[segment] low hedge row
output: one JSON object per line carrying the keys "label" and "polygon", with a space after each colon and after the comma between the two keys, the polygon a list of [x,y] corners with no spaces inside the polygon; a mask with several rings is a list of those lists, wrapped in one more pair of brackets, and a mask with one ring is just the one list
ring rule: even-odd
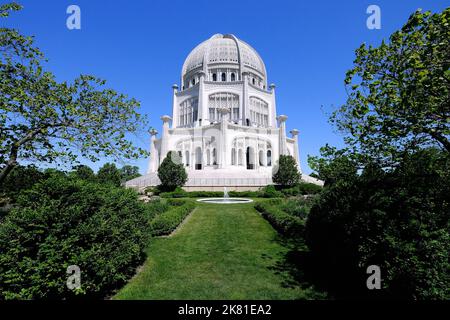
{"label": "low hedge row", "polygon": [[289,214],[285,212],[278,207],[271,201],[267,201],[265,202],[258,202],[255,206],[256,210],[260,211],[264,218],[268,220],[273,227],[279,232],[284,235],[291,237],[301,237],[304,235],[305,221],[298,217]]}
{"label": "low hedge row", "polygon": [[[229,191],[228,193],[230,197],[240,197],[263,198],[277,198],[286,196],[311,195],[320,193],[322,189],[320,186],[309,183],[301,183],[291,188],[283,189],[279,186],[269,185],[257,191]],[[173,191],[167,192],[159,192],[158,188],[150,188],[147,190],[159,195],[163,198],[180,198],[223,197],[223,191],[194,191],[188,192],[179,187]]]}
{"label": "low hedge row", "polygon": [[169,210],[160,214],[150,221],[150,235],[155,236],[167,235],[176,229],[179,225],[186,217],[195,207],[195,203],[192,201],[185,201],[184,205],[175,206]]}

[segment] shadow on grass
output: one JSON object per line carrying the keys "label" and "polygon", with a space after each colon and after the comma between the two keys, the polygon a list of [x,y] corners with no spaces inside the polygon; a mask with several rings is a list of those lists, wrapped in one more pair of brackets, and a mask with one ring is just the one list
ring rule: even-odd
{"label": "shadow on grass", "polygon": [[281,260],[276,261],[269,269],[273,272],[285,275],[282,286],[289,288],[293,288],[299,286],[307,290],[306,299],[383,299],[380,290],[368,290],[366,286],[366,280],[368,275],[364,274],[360,270],[348,265],[336,264],[332,266],[323,263],[310,252],[303,240],[289,238],[278,234],[274,240],[288,250]]}

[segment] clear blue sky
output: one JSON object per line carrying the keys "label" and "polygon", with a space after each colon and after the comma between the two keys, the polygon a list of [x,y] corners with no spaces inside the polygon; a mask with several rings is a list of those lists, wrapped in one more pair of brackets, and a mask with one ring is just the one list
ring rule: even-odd
{"label": "clear blue sky", "polygon": [[[327,122],[329,111],[345,102],[346,96],[343,83],[345,72],[353,65],[354,49],[364,42],[377,45],[404,24],[410,14],[418,8],[438,12],[450,5],[448,1],[438,0],[357,0],[335,1],[328,0],[302,1],[236,1],[232,0],[222,1],[172,0],[168,1],[120,0],[62,0],[54,1],[18,0],[24,7],[23,11],[6,20],[8,25],[20,29],[22,33],[36,36],[36,43],[49,59],[48,68],[56,74],[59,80],[72,80],[80,74],[92,74],[107,80],[110,87],[136,98],[142,102],[142,112],[148,114],[151,124],[160,131],[161,126],[160,115],[171,113],[171,84],[179,82],[181,67],[188,53],[199,43],[216,33],[231,33],[252,45],[259,53],[265,62],[269,80],[277,85],[277,111],[289,116],[286,129],[298,128],[300,132],[300,151],[303,171],[310,172],[307,162],[307,155],[317,155],[320,147],[327,143],[342,147],[342,138]],[[67,30],[66,25],[66,9],[71,3],[81,7],[81,30]],[[381,7],[381,30],[369,30],[366,26],[366,9],[371,3]],[[147,135],[135,138],[137,146],[148,147]],[[147,159],[134,162],[140,167],[142,174],[146,171]],[[91,165],[96,169],[104,162]]]}

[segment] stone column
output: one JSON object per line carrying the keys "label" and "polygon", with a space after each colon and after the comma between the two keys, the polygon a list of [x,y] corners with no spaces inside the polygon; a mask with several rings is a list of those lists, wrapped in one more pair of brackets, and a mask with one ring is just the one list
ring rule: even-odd
{"label": "stone column", "polygon": [[299,131],[296,129],[294,129],[289,132],[291,133],[293,140],[294,138],[294,157],[297,163],[298,169],[300,173],[301,171],[299,155],[298,138]]}
{"label": "stone column", "polygon": [[287,150],[286,139],[286,127],[285,123],[287,119],[287,116],[283,115],[281,115],[277,117],[279,129],[279,155],[286,155],[288,154]]}
{"label": "stone column", "polygon": [[[208,100],[204,95],[204,82],[206,75],[203,71],[200,71],[199,76],[199,81],[198,102],[198,126],[201,126],[206,124],[206,120],[208,117],[208,105],[209,101]],[[201,118],[201,123],[200,121]]]}
{"label": "stone column", "polygon": [[172,127],[175,127],[179,125],[179,107],[177,104],[177,99],[176,95],[178,91],[178,86],[177,84],[173,84],[172,87],[173,92],[173,96],[172,105],[173,103],[172,110],[173,108],[172,113],[173,118]]}
{"label": "stone column", "polygon": [[248,88],[248,72],[244,72],[242,73],[243,79],[243,88],[241,112],[242,112],[242,125],[245,126],[246,126],[246,120],[248,116],[249,118],[249,114],[248,107],[249,109],[248,103],[249,105]]}
{"label": "stone column", "polygon": [[158,164],[157,162],[158,158],[157,155],[157,151],[155,145],[156,135],[159,133],[154,129],[149,130],[149,132],[151,136],[150,145],[150,158],[149,165],[147,171],[147,173],[151,173],[156,172],[158,168]]}
{"label": "stone column", "polygon": [[276,109],[276,105],[275,90],[276,86],[273,83],[269,85],[270,92],[272,93],[271,109],[269,110],[270,114],[268,115],[270,116],[269,123],[270,121],[269,125],[272,127],[276,127],[276,113],[277,115]]}
{"label": "stone column", "polygon": [[161,140],[161,145],[160,164],[164,160],[167,155],[168,151],[169,128],[169,124],[170,120],[172,120],[170,116],[166,115],[165,115],[160,118],[163,122],[163,130]]}
{"label": "stone column", "polygon": [[218,112],[222,115],[220,129],[221,127],[221,133],[219,147],[219,151],[218,168],[222,168],[226,167],[227,151],[227,141],[226,141],[228,125],[228,119],[229,109],[227,108],[217,108]]}

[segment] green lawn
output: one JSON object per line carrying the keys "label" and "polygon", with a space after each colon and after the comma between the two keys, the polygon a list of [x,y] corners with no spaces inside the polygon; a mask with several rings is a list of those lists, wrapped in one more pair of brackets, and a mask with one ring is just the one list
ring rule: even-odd
{"label": "green lawn", "polygon": [[142,271],[117,293],[114,299],[292,299],[313,298],[314,292],[307,288],[302,288],[292,277],[285,265],[285,257],[290,249],[279,237],[274,229],[257,212],[251,204],[220,205],[216,204],[199,204],[197,208],[187,219],[180,229],[170,237],[153,239],[148,249],[148,257]]}

